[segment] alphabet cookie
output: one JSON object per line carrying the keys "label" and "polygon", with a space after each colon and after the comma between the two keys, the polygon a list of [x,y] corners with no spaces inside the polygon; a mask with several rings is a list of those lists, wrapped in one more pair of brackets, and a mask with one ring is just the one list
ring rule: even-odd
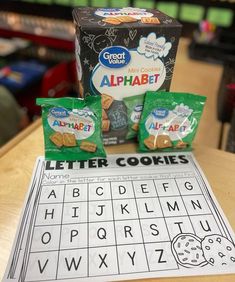
{"label": "alphabet cookie", "polygon": [[73,147],[77,145],[75,135],[71,133],[63,133],[63,145],[67,147]]}
{"label": "alphabet cookie", "polygon": [[134,18],[129,16],[119,16],[115,18],[117,19],[122,23],[128,23],[137,22],[137,19]]}
{"label": "alphabet cookie", "polygon": [[102,20],[104,22],[109,24],[118,25],[122,23],[130,23],[135,22],[138,20],[134,18],[129,16],[118,16],[116,17],[108,17]]}
{"label": "alphabet cookie", "polygon": [[108,116],[105,110],[103,108],[102,111],[102,120],[107,120],[108,118]]}
{"label": "alphabet cookie", "polygon": [[114,17],[108,17],[102,20],[102,21],[106,23],[114,25],[118,25],[121,24],[121,21]]}
{"label": "alphabet cookie", "polygon": [[61,148],[63,145],[63,135],[59,132],[54,132],[53,134],[49,136],[49,139],[59,148]]}
{"label": "alphabet cookie", "polygon": [[106,94],[102,94],[101,97],[102,109],[106,109],[105,110],[109,109],[111,105],[113,102],[114,98],[111,96]]}
{"label": "alphabet cookie", "polygon": [[156,17],[141,17],[141,23],[148,24],[160,24],[160,22],[158,18]]}
{"label": "alphabet cookie", "polygon": [[80,149],[81,149],[88,152],[95,152],[97,148],[97,145],[91,142],[86,141],[82,141],[80,145]]}
{"label": "alphabet cookie", "polygon": [[108,120],[102,120],[102,132],[108,132],[110,127],[110,120],[106,119]]}
{"label": "alphabet cookie", "polygon": [[185,267],[191,268],[192,267],[201,267],[207,264],[208,263],[205,258],[203,252],[201,244],[201,239],[195,235],[193,234],[178,234],[173,240],[171,245],[173,254],[177,262],[181,265]]}
{"label": "alphabet cookie", "polygon": [[158,135],[157,138],[157,148],[168,148],[172,147],[172,143],[171,140],[168,135]]}
{"label": "alphabet cookie", "polygon": [[226,238],[220,235],[207,235],[202,241],[202,249],[204,253],[205,258],[208,262],[210,264],[214,266],[220,267],[221,266],[230,266],[235,265],[235,247],[233,243]]}
{"label": "alphabet cookie", "polygon": [[134,123],[131,128],[135,131],[137,132],[139,128],[139,124],[138,123]]}
{"label": "alphabet cookie", "polygon": [[176,145],[176,148],[182,148],[183,149],[187,147],[188,145],[188,143],[184,142],[180,140],[179,140]]}
{"label": "alphabet cookie", "polygon": [[148,149],[153,150],[157,148],[156,141],[156,140],[155,136],[151,135],[149,137],[144,140],[144,144]]}

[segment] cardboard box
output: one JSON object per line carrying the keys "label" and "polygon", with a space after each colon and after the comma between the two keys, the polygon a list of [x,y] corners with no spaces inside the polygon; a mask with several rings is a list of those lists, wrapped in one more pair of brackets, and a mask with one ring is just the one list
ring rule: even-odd
{"label": "cardboard box", "polygon": [[105,144],[120,144],[126,142],[127,126],[127,117],[126,108],[122,100],[125,97],[132,96],[145,93],[148,90],[169,90],[172,77],[178,43],[181,31],[181,25],[174,19],[156,10],[148,10],[136,8],[88,8],[75,8],[73,11],[73,16],[76,28],[76,56],[80,94],[81,98],[87,95],[102,95],[104,124],[103,125],[103,135]]}

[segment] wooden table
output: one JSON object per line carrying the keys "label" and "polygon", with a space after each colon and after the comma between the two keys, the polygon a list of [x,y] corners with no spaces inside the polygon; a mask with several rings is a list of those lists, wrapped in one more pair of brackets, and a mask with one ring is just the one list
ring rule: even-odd
{"label": "wooden table", "polygon": [[[0,279],[3,276],[11,250],[24,200],[37,156],[44,154],[42,128],[39,120],[29,128],[14,139],[8,144],[0,150],[0,236]],[[210,118],[209,113],[215,105],[214,102],[209,104],[207,111],[205,113],[195,148],[194,153],[197,159],[209,181],[217,198],[233,229],[235,229],[235,169],[235,155],[207,147],[209,138],[214,140],[214,137],[209,129],[211,125],[218,126],[213,121],[214,117]],[[172,89],[176,91],[184,91],[197,92],[201,94],[210,94],[214,88],[218,86],[218,81],[215,87],[216,81],[221,73],[221,68],[217,66],[212,66],[197,62],[189,61],[185,53],[179,53],[181,59],[177,59],[176,71],[177,79],[174,78]],[[185,281],[195,282],[222,281],[235,281],[235,275],[225,275],[221,276],[206,276],[185,278],[151,279],[147,281],[164,281],[168,282]],[[107,147],[107,153],[122,153],[135,152],[135,147],[133,144],[126,145]],[[188,41],[181,41],[180,49],[185,51]],[[207,81],[213,72],[214,83]],[[190,68],[190,79],[185,78]],[[202,84],[202,79],[206,79],[206,84]],[[207,70],[201,67],[206,66]],[[208,100],[212,101],[212,96]]]}

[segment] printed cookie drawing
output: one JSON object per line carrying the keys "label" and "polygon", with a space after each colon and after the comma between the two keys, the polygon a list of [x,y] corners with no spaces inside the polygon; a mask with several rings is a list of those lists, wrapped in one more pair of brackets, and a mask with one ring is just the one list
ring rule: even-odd
{"label": "printed cookie drawing", "polygon": [[207,235],[202,241],[202,247],[204,254],[205,258],[208,262],[209,263],[214,266],[226,266],[224,265],[230,266],[235,265],[235,247],[233,243],[226,238],[220,235]]}
{"label": "printed cookie drawing", "polygon": [[171,245],[173,254],[177,262],[181,265],[188,268],[193,267],[200,267],[205,265],[208,263],[205,259],[202,248],[201,243],[202,240],[197,236],[193,234],[178,234],[173,240]]}
{"label": "printed cookie drawing", "polygon": [[231,267],[231,266],[235,265],[235,246],[231,241],[226,238],[222,236],[217,234],[211,235],[206,236],[202,239],[195,235],[191,234],[182,233],[175,236],[172,242],[171,246],[172,252],[176,260],[180,265],[188,268],[195,267],[202,267],[209,264],[209,265],[218,267],[225,266]]}

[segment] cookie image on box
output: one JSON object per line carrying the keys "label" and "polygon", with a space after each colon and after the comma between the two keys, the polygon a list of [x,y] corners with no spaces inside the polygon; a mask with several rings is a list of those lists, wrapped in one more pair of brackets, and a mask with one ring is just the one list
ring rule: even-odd
{"label": "cookie image on box", "polygon": [[87,141],[82,141],[80,145],[80,149],[81,149],[88,152],[95,152],[97,148],[97,145],[94,143]]}
{"label": "cookie image on box", "polygon": [[71,133],[63,133],[63,145],[67,147],[72,147],[77,146],[75,135]]}
{"label": "cookie image on box", "polygon": [[102,111],[102,120],[107,120],[108,118],[108,116],[105,110],[103,108]]}
{"label": "cookie image on box", "polygon": [[158,135],[157,138],[156,142],[157,146],[157,148],[161,149],[164,148],[168,148],[172,147],[172,143],[170,137],[167,135]]}
{"label": "cookie image on box", "polygon": [[102,108],[106,110],[109,109],[114,100],[114,98],[109,95],[105,94],[102,94],[101,97]]}
{"label": "cookie image on box", "polygon": [[151,150],[153,150],[157,148],[156,137],[154,135],[150,135],[149,137],[144,140],[144,143],[147,148]]}
{"label": "cookie image on box", "polygon": [[102,21],[109,24],[116,25],[120,25],[121,23],[122,22],[118,19],[114,17],[108,17],[102,20]]}
{"label": "cookie image on box", "polygon": [[110,120],[106,119],[107,120],[102,120],[102,132],[108,132],[110,127]]}
{"label": "cookie image on box", "polygon": [[54,133],[49,137],[52,142],[59,148],[61,148],[63,145],[63,136],[60,132],[56,132]]}
{"label": "cookie image on box", "polygon": [[175,147],[178,148],[182,148],[183,149],[187,147],[188,145],[188,143],[184,142],[180,140],[179,140],[176,145]]}
{"label": "cookie image on box", "polygon": [[139,124],[138,123],[134,123],[131,128],[133,128],[131,129],[137,132],[139,128]]}
{"label": "cookie image on box", "polygon": [[142,17],[141,19],[141,23],[148,24],[160,24],[160,22],[158,18],[156,17]]}
{"label": "cookie image on box", "polygon": [[115,18],[117,19],[122,23],[128,23],[137,22],[137,19],[134,18],[130,16],[119,16]]}
{"label": "cookie image on box", "polygon": [[183,234],[178,234],[173,240],[171,245],[173,254],[177,262],[181,265],[188,268],[195,267],[201,267],[207,264],[208,264],[204,256],[202,248],[201,240],[202,239],[197,236],[193,234],[185,234],[181,233]]}
{"label": "cookie image on box", "polygon": [[208,262],[210,264],[217,267],[226,266],[234,266],[235,264],[235,247],[233,243],[226,238],[220,235],[207,235],[202,241],[202,249],[204,253],[205,258]]}

